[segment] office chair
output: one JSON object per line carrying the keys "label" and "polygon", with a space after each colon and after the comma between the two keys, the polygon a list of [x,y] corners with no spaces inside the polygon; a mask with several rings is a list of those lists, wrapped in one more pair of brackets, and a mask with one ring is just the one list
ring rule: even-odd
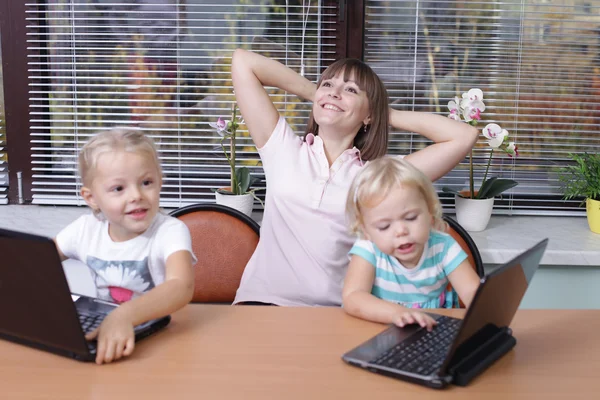
{"label": "office chair", "polygon": [[186,224],[190,231],[192,239],[192,249],[198,260],[195,266],[195,288],[192,302],[209,303],[233,303],[245,266],[256,248],[259,238],[259,227],[258,223],[246,215],[232,208],[223,205],[213,204],[196,204],[173,210],[170,215],[179,219]]}
{"label": "office chair", "polygon": [[[456,221],[447,215],[443,215],[443,219],[448,225],[447,233],[451,235],[456,240],[463,250],[467,253],[468,259],[471,265],[475,270],[479,277],[484,277],[484,269],[482,259],[475,243],[467,231]],[[460,308],[465,307],[461,300],[460,301]],[[453,287],[448,283],[448,290]]]}

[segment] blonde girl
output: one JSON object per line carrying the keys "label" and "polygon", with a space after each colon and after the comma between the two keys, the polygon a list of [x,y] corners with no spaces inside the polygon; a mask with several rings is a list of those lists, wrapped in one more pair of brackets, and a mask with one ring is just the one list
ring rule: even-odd
{"label": "blonde girl", "polygon": [[442,208],[436,192],[431,182],[423,173],[408,162],[397,157],[386,156],[371,162],[358,173],[350,187],[346,207],[351,232],[360,236],[349,253],[351,258],[343,289],[343,306],[347,313],[360,318],[383,323],[393,323],[399,326],[416,323],[431,330],[436,321],[419,309],[452,307],[457,302],[454,291],[447,291],[449,281],[465,305],[469,305],[478,286],[479,279],[460,246],[449,234],[445,233],[446,225],[442,218]]}
{"label": "blonde girl", "polygon": [[107,363],[132,354],[134,347],[134,326],[152,319],[163,317],[181,308],[191,300],[193,293],[193,265],[195,258],[192,252],[190,232],[182,222],[159,212],[159,202],[162,179],[161,167],[154,143],[138,129],[116,128],[98,133],[82,147],[79,157],[79,170],[82,183],[81,196],[93,212],[76,219],[54,238],[62,260],[75,258],[88,266],[95,284],[98,298],[121,305],[107,316],[98,328],[85,336],[89,340],[98,340],[96,363]]}

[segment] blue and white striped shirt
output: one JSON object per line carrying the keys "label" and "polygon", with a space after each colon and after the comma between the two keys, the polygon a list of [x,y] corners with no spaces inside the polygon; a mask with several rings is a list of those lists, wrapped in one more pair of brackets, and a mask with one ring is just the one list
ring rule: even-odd
{"label": "blue and white striped shirt", "polygon": [[348,254],[360,256],[375,267],[375,279],[371,293],[376,297],[402,305],[408,308],[451,308],[458,300],[454,291],[447,292],[448,275],[466,259],[467,255],[460,246],[449,234],[432,230],[417,267],[407,269],[394,257],[381,252],[371,241],[358,239]]}

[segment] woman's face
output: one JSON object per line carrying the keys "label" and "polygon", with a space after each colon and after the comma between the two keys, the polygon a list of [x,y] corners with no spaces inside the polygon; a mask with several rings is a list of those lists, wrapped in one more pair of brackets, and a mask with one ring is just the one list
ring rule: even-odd
{"label": "woman's face", "polygon": [[316,92],[313,107],[313,114],[315,121],[319,126],[319,133],[322,135],[323,131],[346,135],[350,134],[355,135],[362,125],[369,123],[370,116],[369,103],[366,91],[360,89],[352,74],[347,81],[344,81],[344,71],[340,71],[339,74],[329,79],[324,79]]}

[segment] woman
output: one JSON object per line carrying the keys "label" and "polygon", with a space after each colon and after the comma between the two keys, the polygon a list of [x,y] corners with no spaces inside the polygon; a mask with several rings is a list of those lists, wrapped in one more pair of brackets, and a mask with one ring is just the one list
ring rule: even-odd
{"label": "woman", "polygon": [[[396,111],[388,108],[387,93],[380,79],[366,64],[354,59],[339,60],[325,70],[317,85],[276,61],[239,48],[233,53],[232,78],[238,106],[260,155],[266,175],[267,193],[259,243],[246,268],[234,304],[271,304],[287,306],[340,306],[343,280],[348,263],[348,253],[354,241],[346,224],[344,212],[347,193],[353,177],[367,161],[383,156],[387,150],[388,126],[421,134],[435,143],[404,158],[434,180],[443,176],[465,157],[477,139],[478,132],[471,126],[434,114]],[[297,136],[275,108],[263,86],[274,86],[314,102],[306,133],[303,137]]]}

